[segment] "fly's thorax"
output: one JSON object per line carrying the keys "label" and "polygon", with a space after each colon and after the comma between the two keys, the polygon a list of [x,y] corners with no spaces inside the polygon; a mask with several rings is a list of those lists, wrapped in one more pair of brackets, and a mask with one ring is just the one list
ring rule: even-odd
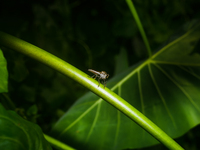
{"label": "fly's thorax", "polygon": [[108,74],[104,71],[101,71],[100,76],[101,79],[106,79]]}

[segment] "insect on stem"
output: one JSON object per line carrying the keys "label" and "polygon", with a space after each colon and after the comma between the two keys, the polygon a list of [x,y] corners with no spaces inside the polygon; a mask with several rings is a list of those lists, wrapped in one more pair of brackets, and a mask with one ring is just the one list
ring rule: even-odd
{"label": "insect on stem", "polygon": [[110,75],[105,72],[106,71],[101,71],[101,72],[91,69],[88,69],[88,71],[92,72],[94,75],[90,77],[95,79],[98,78],[99,85],[98,86],[99,88],[101,81],[102,79],[103,81],[102,85],[103,83],[104,85],[104,89],[106,85],[106,80],[109,76]]}

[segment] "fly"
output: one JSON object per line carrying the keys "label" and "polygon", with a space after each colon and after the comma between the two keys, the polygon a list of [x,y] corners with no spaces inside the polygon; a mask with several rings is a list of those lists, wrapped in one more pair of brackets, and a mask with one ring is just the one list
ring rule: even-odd
{"label": "fly", "polygon": [[103,82],[102,84],[104,84],[104,89],[106,85],[106,80],[109,76],[109,74],[108,74],[104,71],[99,72],[99,71],[94,70],[90,69],[87,70],[91,72],[95,75],[92,76],[90,77],[95,79],[98,78],[99,85],[98,84],[98,88],[100,84],[101,83],[100,81],[102,78]]}

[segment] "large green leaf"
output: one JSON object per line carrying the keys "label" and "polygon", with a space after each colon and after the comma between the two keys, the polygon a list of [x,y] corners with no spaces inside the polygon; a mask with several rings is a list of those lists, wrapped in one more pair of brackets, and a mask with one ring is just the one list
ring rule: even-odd
{"label": "large green leaf", "polygon": [[[193,127],[200,123],[200,56],[196,49],[200,48],[199,44],[200,32],[200,25],[198,24],[183,35],[167,45],[155,54],[149,59],[130,68],[125,72],[116,76],[110,80],[108,86],[115,92],[143,113],[169,135],[174,138],[181,136]],[[155,139],[130,119],[103,100],[92,93],[88,93],[77,101],[55,125],[52,131],[53,135],[64,142],[72,144],[75,147],[84,146],[88,149],[104,149],[104,150],[132,148],[139,148],[152,145],[158,143]]]}
{"label": "large green leaf", "polygon": [[[174,138],[180,136],[196,125],[200,122],[200,71],[200,55],[195,50],[199,48],[198,43],[200,36],[200,26],[197,25],[182,36],[167,45],[155,54],[149,59],[130,68],[125,72],[115,77],[109,81],[109,87],[115,92],[122,97],[139,110],[155,123],[168,134]],[[83,145],[88,149],[109,149],[139,148],[152,145],[158,143],[156,140],[140,127],[109,104],[90,92],[77,101],[73,106],[57,123],[53,128],[52,133],[64,142],[69,143],[78,148],[77,144],[82,147]]]}
{"label": "large green leaf", "polygon": [[0,105],[0,149],[5,150],[50,150],[52,149],[48,143],[45,139],[41,130],[40,127],[35,124],[29,122],[22,118],[14,112],[5,110],[1,104]]}
{"label": "large green leaf", "polygon": [[0,51],[0,93],[5,92],[9,91],[8,90],[8,86],[7,84],[8,82],[8,78],[7,65],[6,61],[1,50]]}

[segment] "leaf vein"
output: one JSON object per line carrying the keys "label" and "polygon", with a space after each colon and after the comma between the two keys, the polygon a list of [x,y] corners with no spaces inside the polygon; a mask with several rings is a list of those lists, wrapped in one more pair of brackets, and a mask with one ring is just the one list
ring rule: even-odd
{"label": "leaf vein", "polygon": [[161,99],[168,114],[175,128],[176,128],[176,125],[173,117],[169,110],[164,97],[163,96],[163,95],[157,83],[155,78],[154,77],[150,64],[148,64],[148,66],[150,74],[151,77],[155,86],[160,98],[161,98]]}
{"label": "leaf vein", "polygon": [[169,78],[167,79],[170,79],[183,93],[188,99],[196,109],[200,112],[200,108],[198,106],[190,96],[178,82],[177,82],[164,71],[161,67],[156,64],[153,64],[167,77]]}

